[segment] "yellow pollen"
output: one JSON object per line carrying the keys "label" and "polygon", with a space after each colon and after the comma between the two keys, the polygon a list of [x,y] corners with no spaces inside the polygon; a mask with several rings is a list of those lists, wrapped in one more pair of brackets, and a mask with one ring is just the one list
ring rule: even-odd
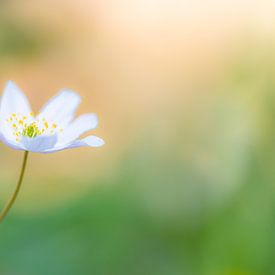
{"label": "yellow pollen", "polygon": [[[16,141],[20,141],[21,138],[25,136],[25,137],[34,138],[41,135],[45,134],[50,135],[54,134],[56,132],[62,132],[63,128],[57,126],[59,125],[53,121],[48,121],[44,118],[36,120],[32,122],[28,123],[29,117],[30,116],[21,116],[20,114],[12,113],[6,120],[10,125],[13,129],[12,134],[16,137]],[[29,114],[34,117],[34,115],[33,111]]]}
{"label": "yellow pollen", "polygon": [[41,133],[36,123],[34,122],[29,125],[25,126],[25,128],[23,130],[22,134],[23,136],[27,136],[31,138],[33,138],[37,136],[37,135],[41,135]]}

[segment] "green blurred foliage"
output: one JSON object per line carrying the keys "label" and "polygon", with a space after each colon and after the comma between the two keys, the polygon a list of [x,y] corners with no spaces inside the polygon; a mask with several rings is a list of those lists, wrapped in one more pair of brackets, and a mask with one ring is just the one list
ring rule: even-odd
{"label": "green blurred foliage", "polygon": [[38,56],[40,54],[48,48],[51,42],[48,38],[50,34],[47,31],[40,27],[38,28],[30,23],[26,22],[15,17],[8,17],[3,10],[0,14],[0,56],[2,60],[18,60],[26,60],[30,61],[30,58]]}

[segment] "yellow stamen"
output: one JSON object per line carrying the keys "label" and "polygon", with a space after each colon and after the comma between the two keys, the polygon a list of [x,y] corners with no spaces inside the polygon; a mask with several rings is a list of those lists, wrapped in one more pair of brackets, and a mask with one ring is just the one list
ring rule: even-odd
{"label": "yellow stamen", "polygon": [[32,123],[23,129],[23,136],[29,136],[27,137],[33,138],[37,136],[37,135],[41,135],[41,132],[40,132],[38,127],[34,121],[33,123]]}

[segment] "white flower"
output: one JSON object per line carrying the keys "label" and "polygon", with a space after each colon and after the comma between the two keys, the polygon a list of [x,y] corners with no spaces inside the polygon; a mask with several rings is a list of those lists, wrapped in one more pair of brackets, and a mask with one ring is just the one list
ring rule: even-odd
{"label": "white flower", "polygon": [[70,148],[74,148],[86,146],[97,147],[101,146],[105,143],[101,138],[94,136],[89,136],[83,139],[79,139],[80,136],[90,130],[96,128],[98,121],[95,114],[86,114],[81,116],[74,120],[74,114],[81,100],[78,94],[68,90],[61,91],[58,95],[53,98],[45,105],[37,116],[34,116],[26,97],[13,82],[9,81],[6,86],[0,104],[0,139],[7,145],[14,149],[42,153],[50,153]]}

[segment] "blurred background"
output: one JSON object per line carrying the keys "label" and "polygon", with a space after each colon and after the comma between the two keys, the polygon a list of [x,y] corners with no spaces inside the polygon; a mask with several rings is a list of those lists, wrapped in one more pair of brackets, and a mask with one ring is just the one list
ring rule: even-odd
{"label": "blurred background", "polygon": [[[106,144],[103,148],[65,151],[49,155],[31,154],[23,187],[16,203],[7,219],[0,226],[0,275],[76,275],[274,275],[275,235],[275,4],[273,0],[126,0],[58,0],[1,1],[0,3],[0,85],[2,90],[7,80],[14,80],[29,97],[35,112],[60,89],[69,88],[79,92],[83,99],[79,113],[96,112],[100,119],[100,126],[92,133],[105,139]],[[23,156],[21,152],[12,150],[1,144],[0,203],[2,207],[14,189]]]}

